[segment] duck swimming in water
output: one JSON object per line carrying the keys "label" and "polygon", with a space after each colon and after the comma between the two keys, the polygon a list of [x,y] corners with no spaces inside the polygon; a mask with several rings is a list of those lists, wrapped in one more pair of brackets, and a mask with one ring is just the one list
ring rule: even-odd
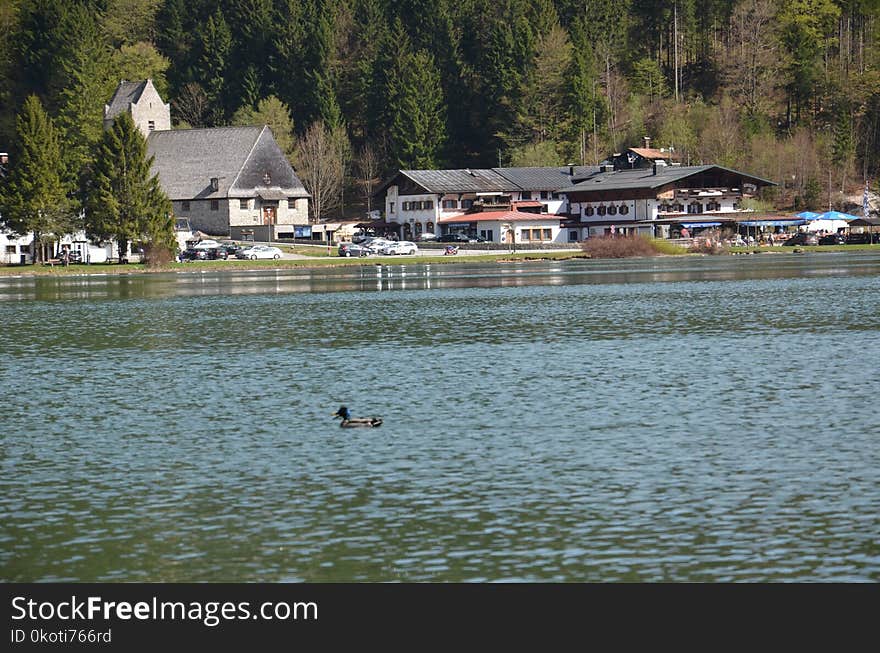
{"label": "duck swimming in water", "polygon": [[350,413],[347,407],[343,405],[338,410],[333,416],[341,418],[340,427],[344,428],[367,427],[378,427],[382,425],[383,421],[381,417],[351,418]]}

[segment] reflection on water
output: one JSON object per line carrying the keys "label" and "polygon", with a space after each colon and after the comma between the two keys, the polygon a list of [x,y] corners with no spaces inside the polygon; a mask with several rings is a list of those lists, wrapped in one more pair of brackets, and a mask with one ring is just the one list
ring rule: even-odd
{"label": "reflection on water", "polygon": [[772,255],[703,258],[637,259],[606,261],[527,261],[499,263],[408,265],[392,266],[372,265],[306,270],[224,271],[201,270],[189,273],[142,275],[97,275],[73,277],[0,277],[0,300],[116,299],[279,293],[416,290],[447,288],[524,286],[535,285],[596,284],[741,280],[752,278],[777,279],[804,277],[829,277],[877,274],[877,253]]}
{"label": "reflection on water", "polygon": [[[292,581],[533,580],[590,581],[880,580],[880,474],[877,359],[880,352],[880,255],[824,254],[615,261],[537,262],[68,278],[0,279],[0,346],[5,394],[0,465],[0,578],[7,580]],[[357,413],[377,412],[386,426],[364,432],[341,431],[329,415],[344,401]]]}

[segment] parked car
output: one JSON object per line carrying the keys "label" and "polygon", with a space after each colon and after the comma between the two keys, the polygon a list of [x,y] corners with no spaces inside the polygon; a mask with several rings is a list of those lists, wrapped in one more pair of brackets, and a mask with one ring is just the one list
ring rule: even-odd
{"label": "parked car", "polygon": [[191,247],[183,251],[179,256],[181,261],[192,260],[207,260],[208,256],[208,251],[205,249],[198,249]]}
{"label": "parked car", "polygon": [[393,242],[387,245],[380,250],[383,255],[413,255],[418,253],[418,248],[413,242],[407,241],[399,241],[397,242]]}
{"label": "parked car", "polygon": [[239,259],[248,259],[252,260],[261,259],[280,259],[282,255],[282,251],[278,247],[263,245],[255,245],[250,247],[242,249],[236,252],[236,257]]}
{"label": "parked car", "polygon": [[471,241],[468,236],[464,234],[458,233],[450,233],[441,236],[436,240],[439,242],[453,242],[451,243],[461,242],[466,243]]}
{"label": "parked car", "polygon": [[845,237],[845,244],[867,244],[879,242],[878,238],[880,234],[873,234],[865,232],[860,233],[851,233]]}
{"label": "parked car", "polygon": [[[68,264],[79,264],[83,262],[83,258],[81,250],[67,250]],[[61,254],[59,254],[59,258],[61,258]]]}
{"label": "parked car", "polygon": [[846,237],[842,234],[829,234],[819,238],[818,243],[820,245],[841,245],[846,244]]}
{"label": "parked car", "polygon": [[227,256],[234,256],[237,252],[242,247],[236,243],[231,241],[225,241],[220,243],[219,247],[223,249],[226,252]]}
{"label": "parked car", "polygon": [[202,239],[192,245],[192,248],[197,249],[210,249],[220,247],[221,243],[213,239]]}
{"label": "parked car", "polygon": [[371,252],[375,254],[379,254],[383,248],[392,243],[395,242],[384,238],[373,238],[361,244],[367,247]]}
{"label": "parked car", "polygon": [[421,242],[436,241],[438,240],[438,236],[434,233],[427,232],[420,234],[416,240]]}
{"label": "parked car", "polygon": [[805,232],[801,232],[793,236],[782,243],[783,246],[810,245],[818,245],[818,239],[814,234],[810,234]]}
{"label": "parked car", "polygon": [[338,255],[341,257],[364,257],[373,253],[368,247],[355,243],[341,242],[338,247]]}
{"label": "parked car", "polygon": [[228,254],[226,250],[222,245],[217,247],[203,249],[207,254],[207,258],[210,260],[228,260]]}

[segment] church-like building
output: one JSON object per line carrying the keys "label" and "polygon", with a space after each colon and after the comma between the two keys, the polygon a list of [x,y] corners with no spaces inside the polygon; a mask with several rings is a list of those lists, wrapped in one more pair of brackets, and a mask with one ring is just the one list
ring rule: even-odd
{"label": "church-like building", "polygon": [[298,235],[309,222],[308,207],[309,195],[267,126],[226,127],[171,130],[170,105],[164,102],[150,79],[137,82],[122,81],[104,110],[104,124],[107,128],[124,110],[130,113],[136,125],[147,139],[148,153],[154,157],[153,171],[158,174],[161,186],[173,204],[175,217],[188,219],[192,228],[212,235],[240,239],[270,240]]}

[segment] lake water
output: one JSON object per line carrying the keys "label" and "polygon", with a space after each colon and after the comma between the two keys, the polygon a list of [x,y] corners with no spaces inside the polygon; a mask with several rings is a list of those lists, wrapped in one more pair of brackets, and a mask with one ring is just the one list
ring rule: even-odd
{"label": "lake water", "polygon": [[[880,581],[880,252],[598,261],[538,262],[60,278],[0,278],[0,352],[2,356],[0,580],[11,581]],[[344,402],[355,415],[382,415],[381,429],[341,429],[330,416]]]}

